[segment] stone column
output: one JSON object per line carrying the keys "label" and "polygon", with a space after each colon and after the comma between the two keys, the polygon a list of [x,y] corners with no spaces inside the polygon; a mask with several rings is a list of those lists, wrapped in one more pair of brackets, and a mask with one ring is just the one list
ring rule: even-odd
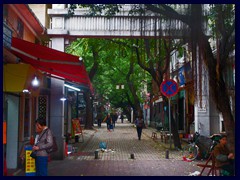
{"label": "stone column", "polygon": [[[195,133],[196,131],[198,132],[202,135],[204,136],[208,136],[211,134],[210,127],[211,118],[210,113],[211,109],[210,108],[210,101],[209,101],[211,97],[209,95],[209,83],[208,72],[206,67],[204,63],[199,63],[200,60],[198,56],[196,59],[197,63],[197,71],[195,77],[196,77],[195,81],[196,84],[197,96],[195,104],[194,112],[195,116]],[[201,73],[198,71],[201,70]]]}
{"label": "stone column", "polygon": [[18,150],[18,136],[19,118],[19,97],[11,95],[7,95],[7,109],[8,107],[7,116],[7,135],[6,154],[7,168],[12,169],[13,169],[17,168]]}
{"label": "stone column", "polygon": [[59,99],[64,95],[64,82],[65,81],[54,78],[51,78],[51,87],[50,106],[50,119],[49,126],[56,138],[58,146],[58,151],[52,154],[52,158],[55,159],[60,160],[64,159],[65,155],[65,151],[64,133],[64,102]]}
{"label": "stone column", "polygon": [[[57,142],[58,146],[58,152],[53,153],[52,158],[57,160],[61,160],[64,159],[65,155],[65,147],[64,128],[64,102],[59,99],[64,96],[64,80],[57,79],[55,78],[51,78],[51,85],[50,110],[50,118],[49,125],[51,129],[56,137]],[[52,48],[60,51],[64,52],[64,38],[60,37],[61,38],[55,37],[57,38],[52,38]]]}

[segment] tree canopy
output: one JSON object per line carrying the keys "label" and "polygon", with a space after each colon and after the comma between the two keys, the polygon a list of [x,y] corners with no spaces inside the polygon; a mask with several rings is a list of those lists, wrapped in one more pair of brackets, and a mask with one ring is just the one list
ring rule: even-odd
{"label": "tree canopy", "polygon": [[[133,15],[147,16],[149,12],[154,13],[155,15],[174,20],[179,20],[184,23],[191,29],[188,37],[182,37],[183,42],[187,42],[190,47],[194,64],[194,73],[200,72],[203,64],[206,66],[209,78],[209,84],[213,99],[219,112],[222,113],[226,132],[229,137],[230,148],[234,151],[235,143],[235,121],[234,117],[235,109],[231,104],[230,97],[235,95],[230,92],[231,89],[226,72],[229,68],[230,63],[234,63],[230,57],[231,53],[235,53],[235,4],[153,4],[134,4],[130,12]],[[149,73],[154,80],[159,84],[163,79],[163,75],[167,72],[163,69],[167,69],[169,65],[170,53],[173,49],[174,45],[171,40],[161,40],[158,46],[152,46],[155,47],[164,47],[165,51],[165,55],[163,59],[165,60],[160,62],[156,52],[150,45],[152,42],[145,38],[144,45],[145,52],[143,60],[145,60],[144,65],[141,60],[139,44],[137,40],[135,42],[135,49],[136,59],[140,67]],[[89,14],[93,16],[96,15],[102,15],[111,16],[116,14],[123,5],[111,4],[89,4],[85,5],[81,4],[79,6],[89,8]],[[72,5],[69,9],[72,13],[76,5]],[[199,91],[198,87],[194,85],[194,91]],[[158,64],[157,68],[152,65]],[[109,75],[113,75],[110,70]],[[199,97],[195,96],[197,101]],[[162,57],[164,53],[160,53]],[[132,62],[130,60],[130,68]],[[128,71],[133,73],[133,70]],[[202,88],[200,85],[200,91]],[[109,65],[108,69],[111,68]]]}

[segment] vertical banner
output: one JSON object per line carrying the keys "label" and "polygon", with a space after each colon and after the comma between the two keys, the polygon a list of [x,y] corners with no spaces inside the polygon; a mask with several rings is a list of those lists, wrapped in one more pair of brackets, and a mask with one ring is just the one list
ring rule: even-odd
{"label": "vertical banner", "polygon": [[35,160],[34,158],[30,157],[31,151],[32,153],[32,146],[26,146],[25,149],[25,173],[26,176],[34,176],[36,175],[36,171]]}

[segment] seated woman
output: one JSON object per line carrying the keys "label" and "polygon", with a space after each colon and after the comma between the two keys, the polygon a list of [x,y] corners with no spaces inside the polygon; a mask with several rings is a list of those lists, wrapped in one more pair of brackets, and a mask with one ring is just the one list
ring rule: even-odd
{"label": "seated woman", "polygon": [[234,154],[230,152],[228,148],[227,147],[227,137],[226,135],[222,135],[220,138],[220,143],[215,146],[213,152],[214,156],[216,159],[216,167],[219,167],[224,170],[227,171],[229,176],[233,176],[234,174]]}

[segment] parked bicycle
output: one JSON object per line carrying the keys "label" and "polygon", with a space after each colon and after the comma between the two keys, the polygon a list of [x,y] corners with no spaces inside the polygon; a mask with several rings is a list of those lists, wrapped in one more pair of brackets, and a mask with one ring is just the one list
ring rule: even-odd
{"label": "parked bicycle", "polygon": [[[183,147],[182,154],[184,159],[188,161],[192,161],[196,159],[199,155],[199,146],[197,145],[199,141],[200,134],[197,132],[195,132],[193,136],[193,140],[187,145]],[[221,136],[220,134],[214,134],[209,137],[211,139],[211,143],[209,147],[203,158],[206,159],[209,157],[213,149],[219,142],[219,140]]]}
{"label": "parked bicycle", "polygon": [[197,145],[198,139],[199,141],[200,134],[197,132],[195,132],[193,136],[193,138],[192,143],[190,140],[190,143],[182,148],[182,151],[183,159],[188,161],[192,161],[196,159],[199,153],[199,147]]}
{"label": "parked bicycle", "polygon": [[209,147],[207,152],[204,157],[206,159],[208,159],[215,146],[218,144],[221,136],[221,134],[214,134],[210,136],[211,142],[211,143]]}

